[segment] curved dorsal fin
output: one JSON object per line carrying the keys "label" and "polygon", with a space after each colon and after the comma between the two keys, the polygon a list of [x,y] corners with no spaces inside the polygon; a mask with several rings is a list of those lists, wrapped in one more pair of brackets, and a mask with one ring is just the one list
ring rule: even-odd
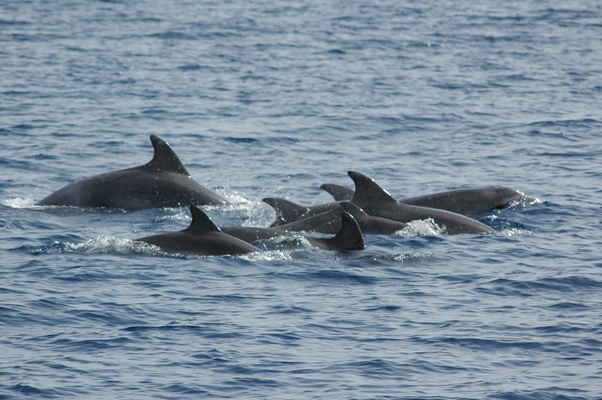
{"label": "curved dorsal fin", "polygon": [[357,250],[361,250],[365,249],[365,245],[360,227],[354,217],[348,212],[345,211],[341,213],[342,223],[341,227],[337,234],[333,238],[323,239],[325,242],[330,244],[332,248],[340,251]]}
{"label": "curved dorsal fin", "polygon": [[341,185],[325,183],[320,186],[323,190],[330,194],[334,199],[336,201],[341,201],[350,200],[353,196],[354,192],[353,190]]}
{"label": "curved dorsal fin", "polygon": [[195,206],[190,206],[190,209],[192,217],[192,221],[190,225],[186,230],[187,231],[202,232],[221,231],[221,229],[215,225],[208,215],[199,208]]}
{"label": "curved dorsal fin", "polygon": [[397,203],[397,200],[377,184],[370,178],[358,172],[352,171],[348,171],[348,174],[355,183],[356,189],[353,197],[351,201],[362,208],[371,208],[378,204]]}
{"label": "curved dorsal fin", "polygon": [[173,172],[185,175],[190,175],[178,157],[169,144],[157,136],[151,134],[150,139],[154,148],[154,155],[151,161],[143,167],[159,171]]}
{"label": "curved dorsal fin", "polygon": [[343,201],[339,204],[341,204],[345,211],[352,215],[356,220],[362,217],[367,215],[367,213],[357,205],[352,203],[348,201]]}
{"label": "curved dorsal fin", "polygon": [[266,203],[272,207],[276,212],[277,219],[276,224],[278,225],[298,220],[303,215],[308,212],[308,208],[304,206],[300,205],[288,200],[281,198],[265,198],[261,200]]}

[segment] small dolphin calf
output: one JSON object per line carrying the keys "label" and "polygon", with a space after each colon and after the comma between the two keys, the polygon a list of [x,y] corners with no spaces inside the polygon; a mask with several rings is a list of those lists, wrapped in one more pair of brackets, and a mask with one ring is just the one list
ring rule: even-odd
{"label": "small dolphin calf", "polygon": [[174,151],[167,143],[157,136],[151,135],[150,139],[154,148],[154,156],[150,162],[141,166],[97,175],[74,182],[51,194],[37,204],[42,205],[118,208],[126,210],[135,210],[147,208],[155,208],[174,207],[194,205],[213,205],[228,204],[227,200],[218,194],[198,184],[190,175]]}
{"label": "small dolphin calf", "polygon": [[186,255],[214,256],[223,255],[239,255],[259,251],[258,248],[246,242],[221,231],[202,210],[194,206],[190,206],[190,210],[192,215],[192,221],[189,227],[181,231],[161,234],[136,239],[136,241],[141,241],[158,247],[165,252]]}
{"label": "small dolphin calf", "polygon": [[484,233],[494,233],[493,229],[471,218],[444,210],[434,208],[414,206],[402,203],[393,198],[388,192],[383,189],[370,178],[358,172],[353,171],[349,171],[348,174],[355,183],[356,189],[351,202],[357,205],[370,215],[386,218],[406,223],[415,220],[420,220],[432,218],[436,224],[445,229],[448,234],[456,234],[469,233],[473,234]]}

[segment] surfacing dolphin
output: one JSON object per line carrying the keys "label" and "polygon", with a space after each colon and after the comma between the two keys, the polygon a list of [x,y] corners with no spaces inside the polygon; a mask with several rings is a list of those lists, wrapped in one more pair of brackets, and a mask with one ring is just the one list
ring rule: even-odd
{"label": "surfacing dolphin", "polygon": [[160,234],[136,239],[136,241],[141,241],[158,247],[163,251],[167,253],[186,255],[212,256],[227,255],[240,255],[259,251],[258,248],[242,240],[221,231],[203,211],[195,206],[190,206],[192,221],[188,228],[181,231]]}
{"label": "surfacing dolphin", "polygon": [[463,215],[439,209],[426,207],[422,207],[410,205],[399,202],[377,184],[370,178],[358,172],[353,171],[349,171],[348,174],[355,183],[356,189],[351,202],[357,205],[370,215],[386,218],[406,223],[415,220],[433,219],[436,224],[442,228],[449,234],[460,234],[467,233],[471,234],[492,233],[495,231],[486,225]]}
{"label": "surfacing dolphin", "polygon": [[155,135],[151,135],[150,139],[154,148],[154,155],[151,161],[144,165],[97,175],[74,182],[51,194],[37,204],[42,205],[117,208],[127,210],[186,206],[193,205],[219,205],[228,203],[226,199],[207,188],[200,185],[193,179],[169,144]]}
{"label": "surfacing dolphin", "polygon": [[[515,204],[531,204],[538,200],[526,196],[518,190],[508,187],[492,187],[490,188],[479,188],[454,190],[398,200],[403,203],[416,206],[436,208],[445,210],[472,217],[477,216],[498,209],[506,208]],[[320,187],[331,195],[337,201],[351,200],[354,194],[354,190],[341,185],[331,184],[322,184]]]}

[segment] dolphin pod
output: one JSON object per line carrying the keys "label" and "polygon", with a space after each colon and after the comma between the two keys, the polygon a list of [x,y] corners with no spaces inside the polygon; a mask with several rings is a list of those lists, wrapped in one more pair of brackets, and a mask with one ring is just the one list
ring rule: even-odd
{"label": "dolphin pod", "polygon": [[[240,255],[259,251],[261,250],[252,244],[259,240],[286,235],[286,231],[268,228],[235,227],[225,228],[220,228],[199,208],[195,206],[190,206],[192,221],[188,228],[180,231],[160,234],[144,237],[135,240],[156,246],[166,253],[186,255],[214,256],[221,255]],[[357,250],[363,250],[365,247],[362,234],[354,218],[349,213],[341,212],[342,226],[337,234],[331,238],[305,237],[310,244],[321,249],[342,251]]]}
{"label": "dolphin pod", "polygon": [[342,251],[360,250],[365,247],[363,234],[393,234],[405,228],[407,223],[414,220],[431,219],[449,234],[487,234],[495,232],[492,228],[472,218],[487,212],[517,204],[536,203],[537,199],[527,197],[516,189],[505,187],[462,189],[397,200],[370,178],[356,171],[347,172],[355,185],[355,190],[336,184],[324,184],[320,187],[335,197],[335,202],[306,207],[282,198],[268,198],[262,199],[276,211],[276,220],[270,228],[233,226],[218,228],[198,206],[209,205],[225,205],[229,202],[217,193],[201,185],[194,180],[169,144],[153,134],[150,138],[155,153],[149,163],[140,166],[106,173],[75,181],[40,200],[39,205],[58,206],[117,208],[127,210],[189,206],[193,221],[185,230],[144,237],[136,240],[155,245],[169,253],[207,255],[244,254],[260,250],[255,245],[263,240],[289,235],[293,232],[314,232],[336,235],[332,237],[304,236],[311,245],[323,249]]}
{"label": "dolphin pod", "polygon": [[[406,213],[391,218],[397,221],[408,222],[413,219],[434,218],[435,214],[444,215],[435,210],[442,210],[468,217],[474,217],[494,210],[501,209],[517,204],[533,204],[539,200],[527,196],[515,189],[507,187],[498,187],[454,190],[404,199],[397,201],[387,192],[375,184],[373,180],[357,172],[351,171],[348,174],[357,178],[355,182],[364,196],[354,200],[354,196],[358,189],[354,190],[341,185],[331,184],[322,184],[321,188],[333,196],[335,202],[309,206],[303,206],[282,198],[264,198],[263,201],[270,205],[276,212],[276,219],[272,225],[274,227],[295,223],[303,225],[304,220],[306,225],[317,215],[325,216],[327,212],[339,209],[344,201],[350,201],[358,206],[363,213],[375,217],[390,219],[391,215],[386,218],[373,209],[393,201],[399,203],[399,208],[404,208]],[[451,231],[449,225],[447,233],[469,233],[468,231],[452,228]],[[362,226],[363,221],[355,215],[364,233],[368,233],[368,228]],[[434,210],[417,209],[403,205],[425,208],[429,208]],[[372,194],[372,198],[364,199],[368,193]],[[416,215],[419,210],[423,215]],[[445,217],[452,217],[447,213]]]}
{"label": "dolphin pod", "polygon": [[[482,223],[464,215],[438,208],[409,205],[396,200],[370,178],[358,172],[350,171],[348,173],[356,185],[351,202],[367,215],[401,223],[407,223],[414,220],[432,219],[436,224],[445,229],[447,234],[470,234],[493,233],[493,229]],[[277,222],[286,221],[290,224],[290,220],[305,221],[317,214],[322,215],[327,210],[332,210],[341,207],[340,202],[328,203],[310,207],[304,207],[283,199],[268,198],[263,200],[276,209],[277,217]],[[492,210],[488,205],[487,211]]]}
{"label": "dolphin pod", "polygon": [[117,208],[127,210],[135,210],[147,208],[155,208],[176,207],[194,205],[219,205],[228,203],[225,198],[194,181],[170,145],[159,137],[152,135],[150,139],[154,149],[154,155],[151,161],[145,165],[97,175],[74,182],[49,195],[37,204],[42,205]]}

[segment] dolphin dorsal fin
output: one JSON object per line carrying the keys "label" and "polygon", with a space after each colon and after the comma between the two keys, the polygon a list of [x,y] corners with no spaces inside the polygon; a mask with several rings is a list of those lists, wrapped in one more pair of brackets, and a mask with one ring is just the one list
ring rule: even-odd
{"label": "dolphin dorsal fin", "polygon": [[351,202],[362,208],[370,208],[377,204],[397,203],[397,200],[370,178],[358,172],[352,171],[348,171],[348,174],[354,182],[356,187],[354,195]]}
{"label": "dolphin dorsal fin", "polygon": [[308,212],[308,208],[304,206],[300,205],[288,200],[281,198],[265,198],[261,200],[266,203],[272,207],[276,211],[277,219],[276,223],[278,225],[298,220],[302,215]]}
{"label": "dolphin dorsal fin", "polygon": [[337,234],[332,238],[323,240],[329,243],[334,249],[342,251],[355,250],[361,250],[365,249],[365,245],[360,227],[354,217],[348,212],[345,211],[341,213],[342,223],[341,227]]}
{"label": "dolphin dorsal fin", "polygon": [[161,171],[177,173],[189,176],[190,175],[178,157],[169,144],[157,136],[151,134],[150,139],[154,148],[154,155],[151,161],[143,167],[148,168],[158,171]]}
{"label": "dolphin dorsal fin", "polygon": [[352,215],[356,220],[359,218],[367,215],[367,213],[357,205],[352,203],[348,201],[343,201],[339,204],[341,204],[345,211]]}
{"label": "dolphin dorsal fin", "polygon": [[190,210],[192,217],[192,221],[190,225],[186,230],[187,231],[201,232],[222,231],[219,227],[215,225],[208,215],[199,208],[195,206],[190,206]]}
{"label": "dolphin dorsal fin", "polygon": [[333,197],[335,201],[343,201],[350,200],[353,196],[354,192],[353,190],[341,185],[325,183],[319,187],[328,193]]}

